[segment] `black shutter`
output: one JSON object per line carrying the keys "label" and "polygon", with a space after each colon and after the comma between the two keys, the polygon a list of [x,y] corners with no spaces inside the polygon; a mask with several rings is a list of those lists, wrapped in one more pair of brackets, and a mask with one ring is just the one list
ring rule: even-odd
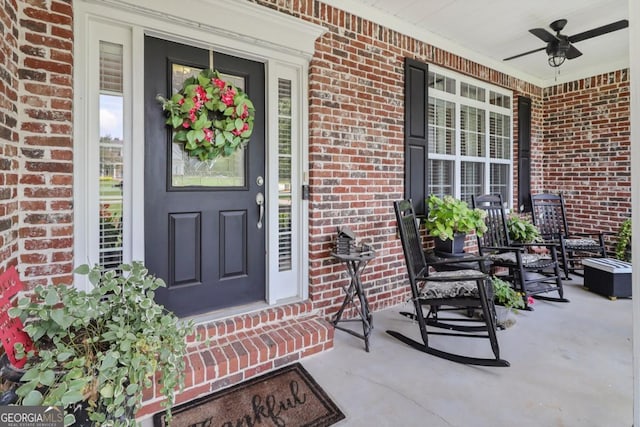
{"label": "black shutter", "polygon": [[531,189],[531,98],[519,96],[518,101],[518,193],[518,210],[521,212],[531,212],[531,203],[530,199]]}
{"label": "black shutter", "polygon": [[428,186],[427,166],[428,140],[427,128],[428,124],[427,116],[428,106],[428,65],[405,57],[405,198],[412,198],[416,214],[425,216],[426,210],[426,204],[425,200]]}

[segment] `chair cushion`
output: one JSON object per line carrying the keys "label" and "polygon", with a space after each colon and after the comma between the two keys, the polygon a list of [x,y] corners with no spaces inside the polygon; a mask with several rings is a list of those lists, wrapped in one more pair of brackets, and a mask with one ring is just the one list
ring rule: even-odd
{"label": "chair cushion", "polygon": [[456,270],[454,271],[442,271],[430,273],[428,277],[454,277],[458,280],[444,282],[428,281],[422,288],[420,294],[420,298],[429,299],[444,298],[467,297],[478,297],[479,295],[476,280],[461,280],[460,277],[468,276],[473,277],[478,277],[481,273],[476,270]]}
{"label": "chair cushion", "polygon": [[[521,256],[522,262],[524,265],[533,264],[537,263],[542,260],[549,260],[552,258],[546,254],[540,254],[522,253]],[[490,259],[494,261],[504,262],[514,264],[518,263],[517,262],[516,256],[515,252],[506,252],[504,253],[494,254],[490,256]]]}
{"label": "chair cushion", "polygon": [[564,239],[565,247],[574,248],[578,248],[595,247],[599,248],[600,246],[599,242],[593,239]]}

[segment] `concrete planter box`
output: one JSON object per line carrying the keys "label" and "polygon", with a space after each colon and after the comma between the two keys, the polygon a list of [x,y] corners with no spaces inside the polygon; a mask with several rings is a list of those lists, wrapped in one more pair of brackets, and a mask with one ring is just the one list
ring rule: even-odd
{"label": "concrete planter box", "polygon": [[582,261],[584,268],[584,286],[590,290],[601,295],[606,296],[613,300],[619,297],[632,297],[631,277],[632,271],[631,264],[626,262],[608,258],[587,258]]}

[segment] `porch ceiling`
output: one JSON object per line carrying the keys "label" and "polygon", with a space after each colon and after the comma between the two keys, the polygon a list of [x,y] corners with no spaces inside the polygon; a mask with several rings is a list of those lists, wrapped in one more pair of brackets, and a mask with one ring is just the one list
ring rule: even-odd
{"label": "porch ceiling", "polygon": [[551,32],[548,26],[552,21],[563,18],[569,20],[562,33],[569,36],[623,19],[629,19],[629,0],[516,0],[488,0],[484,1],[446,0],[325,0],[325,2],[376,22],[414,36],[446,50],[544,87],[629,66],[629,30],[625,29],[576,43],[575,47],[584,54],[580,57],[567,61],[556,70],[548,65],[546,52],[542,51],[505,62],[504,58],[545,46],[544,42],[527,31],[532,28],[544,28]]}

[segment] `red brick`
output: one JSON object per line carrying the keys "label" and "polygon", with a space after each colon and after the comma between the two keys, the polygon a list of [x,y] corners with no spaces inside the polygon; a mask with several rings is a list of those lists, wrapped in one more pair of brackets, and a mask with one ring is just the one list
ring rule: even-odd
{"label": "red brick", "polygon": [[204,384],[185,390],[177,395],[175,399],[175,403],[178,404],[188,401],[192,400],[202,395],[211,393],[210,384]]}
{"label": "red brick", "polygon": [[274,368],[273,363],[274,362],[270,361],[260,365],[250,368],[245,371],[244,372],[244,378],[247,379],[261,374],[271,370]]}

